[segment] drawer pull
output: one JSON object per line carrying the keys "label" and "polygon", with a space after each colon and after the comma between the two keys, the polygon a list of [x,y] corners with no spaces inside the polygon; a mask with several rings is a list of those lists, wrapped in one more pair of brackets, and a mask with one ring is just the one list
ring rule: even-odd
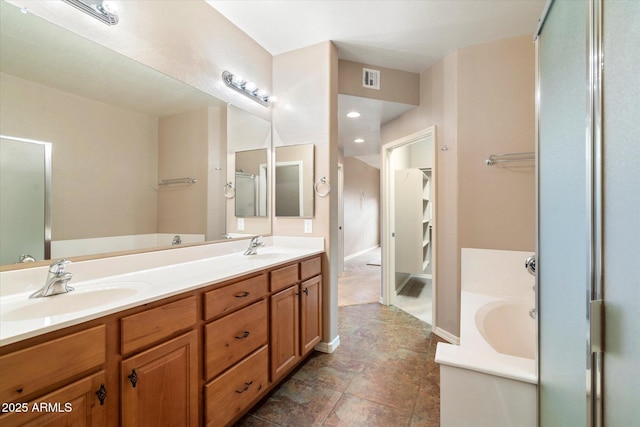
{"label": "drawer pull", "polygon": [[308,296],[308,288],[305,288],[303,291],[305,294],[306,295]]}
{"label": "drawer pull", "polygon": [[236,393],[241,394],[245,392],[250,388],[253,383],[253,381],[249,381],[251,382],[245,383],[245,386],[240,390],[236,390]]}
{"label": "drawer pull", "polygon": [[101,385],[99,389],[96,393],[97,396],[100,402],[100,405],[103,406],[107,395],[107,392],[104,384],[101,384]]}
{"label": "drawer pull", "polygon": [[248,331],[244,331],[242,335],[235,336],[235,338],[239,340],[243,340],[247,338],[250,334],[250,332]]}
{"label": "drawer pull", "polygon": [[250,295],[250,293],[246,291],[243,292],[243,293],[236,295],[235,294],[235,298],[244,298]]}
{"label": "drawer pull", "polygon": [[132,369],[132,372],[129,376],[128,374],[128,379],[129,379],[133,387],[134,388],[135,388],[138,381],[138,377],[135,369]]}

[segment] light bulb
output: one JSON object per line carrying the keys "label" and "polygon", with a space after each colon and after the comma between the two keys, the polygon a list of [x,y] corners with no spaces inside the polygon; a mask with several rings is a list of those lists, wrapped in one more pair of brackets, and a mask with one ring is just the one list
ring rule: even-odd
{"label": "light bulb", "polygon": [[256,84],[252,82],[248,82],[244,85],[244,89],[249,92],[252,93],[257,89]]}
{"label": "light bulb", "polygon": [[358,138],[354,139],[354,142],[357,143],[363,143],[364,141],[365,140],[361,138]]}
{"label": "light bulb", "polygon": [[121,1],[113,0],[103,0],[101,4],[101,9],[108,14],[117,15],[121,12],[122,6],[120,2]]}
{"label": "light bulb", "polygon": [[351,118],[355,118],[360,117],[361,114],[358,112],[354,111],[347,113],[347,117]]}

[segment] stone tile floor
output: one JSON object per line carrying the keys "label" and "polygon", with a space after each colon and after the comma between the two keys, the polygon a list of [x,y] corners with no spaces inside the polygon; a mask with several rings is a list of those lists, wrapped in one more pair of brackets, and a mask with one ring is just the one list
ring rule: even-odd
{"label": "stone tile floor", "polygon": [[400,426],[439,426],[439,367],[434,361],[436,345],[441,340],[431,333],[430,326],[394,307],[388,307],[375,303],[339,307],[339,332],[341,343],[333,354],[315,352],[285,380],[238,422],[237,426],[291,427],[314,426],[383,427]]}

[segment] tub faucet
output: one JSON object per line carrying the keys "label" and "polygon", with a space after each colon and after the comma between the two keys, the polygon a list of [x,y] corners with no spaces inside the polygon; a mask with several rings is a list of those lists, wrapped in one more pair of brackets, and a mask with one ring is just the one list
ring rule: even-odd
{"label": "tub faucet", "polygon": [[64,271],[66,265],[71,263],[71,261],[64,259],[62,259],[50,265],[47,279],[45,285],[40,289],[28,297],[31,298],[39,298],[66,293],[74,290],[73,287],[68,286],[68,282],[73,277],[72,273]]}
{"label": "tub faucet", "polygon": [[256,255],[257,253],[257,248],[259,247],[263,247],[265,246],[265,242],[260,242],[259,239],[263,236],[256,236],[251,239],[249,246],[245,252],[244,251],[244,255]]}

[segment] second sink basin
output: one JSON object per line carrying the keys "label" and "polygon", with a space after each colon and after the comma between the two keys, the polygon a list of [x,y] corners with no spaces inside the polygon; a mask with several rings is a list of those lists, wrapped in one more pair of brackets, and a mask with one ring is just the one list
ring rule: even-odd
{"label": "second sink basin", "polygon": [[17,321],[63,315],[109,304],[133,297],[149,284],[142,282],[121,282],[113,284],[99,284],[80,286],[71,292],[48,297],[22,300],[16,303],[14,308],[10,308],[1,315],[2,321]]}

